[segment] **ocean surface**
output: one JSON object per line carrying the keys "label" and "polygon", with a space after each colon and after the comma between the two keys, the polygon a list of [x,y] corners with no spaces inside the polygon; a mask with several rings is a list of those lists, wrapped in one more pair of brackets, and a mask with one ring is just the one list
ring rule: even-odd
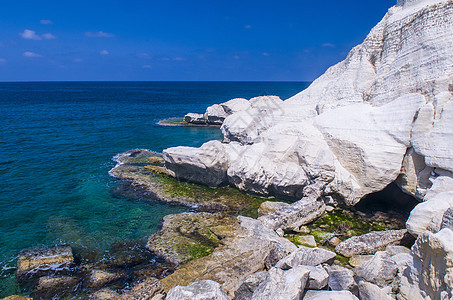
{"label": "ocean surface", "polygon": [[109,176],[108,172],[116,163],[111,159],[118,153],[135,148],[144,148],[160,152],[166,148],[179,145],[198,146],[209,140],[223,138],[218,128],[195,128],[157,125],[158,120],[174,117],[183,117],[186,112],[204,112],[207,106],[237,97],[249,98],[262,95],[276,95],[286,99],[307,87],[309,83],[299,82],[31,82],[27,83],[0,83],[0,150],[0,298],[20,291],[14,279],[16,255],[21,249],[67,243],[73,246],[86,248],[102,256],[111,244],[120,241],[143,241],[158,230],[158,224],[162,217],[168,214],[188,211],[189,208],[122,196],[115,192],[121,181]]}

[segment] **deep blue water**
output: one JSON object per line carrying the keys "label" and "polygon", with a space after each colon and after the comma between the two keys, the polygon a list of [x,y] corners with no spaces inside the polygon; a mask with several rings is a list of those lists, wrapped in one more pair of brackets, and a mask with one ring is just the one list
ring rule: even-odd
{"label": "deep blue water", "polygon": [[14,259],[20,249],[63,243],[89,248],[101,253],[114,242],[128,240],[144,240],[158,230],[157,224],[164,215],[188,210],[187,208],[118,196],[111,191],[119,184],[118,180],[110,177],[107,172],[116,164],[111,160],[115,154],[134,148],[145,148],[157,151],[176,145],[199,146],[210,139],[221,139],[220,130],[211,128],[192,128],[161,126],[156,124],[159,120],[171,117],[181,117],[188,112],[204,112],[207,106],[237,97],[249,98],[260,95],[273,94],[285,99],[306,88],[308,84],[300,82],[62,82],[35,82],[31,83],[0,83],[0,198],[0,298],[17,291],[14,282]]}

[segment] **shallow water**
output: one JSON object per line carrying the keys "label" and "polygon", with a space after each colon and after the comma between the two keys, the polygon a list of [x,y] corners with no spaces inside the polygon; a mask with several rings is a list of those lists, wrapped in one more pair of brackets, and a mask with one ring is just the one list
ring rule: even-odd
{"label": "shallow water", "polygon": [[121,196],[113,192],[120,182],[109,176],[108,172],[116,163],[111,159],[115,154],[134,148],[145,148],[160,152],[165,148],[178,145],[197,146],[208,140],[221,138],[220,130],[216,128],[194,128],[156,125],[159,120],[174,117],[181,117],[187,112],[204,112],[207,106],[237,97],[251,97],[268,94],[274,94],[286,99],[307,87],[308,83],[298,82],[92,82],[72,82],[36,83],[0,83],[0,115],[2,122],[0,134],[0,298],[19,291],[14,281],[14,259],[20,249],[63,243],[68,243],[75,248],[86,249],[101,257],[112,243],[131,240],[143,241],[158,230],[158,223],[164,215],[188,210],[188,208]]}

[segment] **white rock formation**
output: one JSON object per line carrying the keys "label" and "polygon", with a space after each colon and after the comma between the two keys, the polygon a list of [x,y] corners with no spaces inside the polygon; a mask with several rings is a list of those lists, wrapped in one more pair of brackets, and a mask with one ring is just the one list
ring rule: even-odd
{"label": "white rock formation", "polygon": [[[238,141],[242,146],[233,146],[236,159],[219,151],[217,162],[222,166],[222,183],[228,182],[243,190],[264,195],[274,195],[296,200],[304,196],[304,187],[316,185],[324,195],[333,194],[340,195],[348,205],[355,205],[364,195],[381,190],[396,179],[403,190],[422,199],[430,187],[429,177],[441,175],[451,176],[453,170],[453,0],[402,0],[389,10],[381,22],[375,26],[362,44],[353,48],[345,60],[330,68],[307,89],[285,101],[270,96],[253,98],[249,101],[233,99],[230,105],[223,104],[218,107],[230,115],[223,121],[222,130],[226,142]],[[171,148],[166,150],[165,158],[169,164],[179,163],[190,169],[193,162],[188,149]],[[207,183],[212,185],[210,168],[208,163],[204,169]],[[191,180],[182,167],[175,171],[178,176]],[[196,154],[200,156],[209,147],[203,146]]]}

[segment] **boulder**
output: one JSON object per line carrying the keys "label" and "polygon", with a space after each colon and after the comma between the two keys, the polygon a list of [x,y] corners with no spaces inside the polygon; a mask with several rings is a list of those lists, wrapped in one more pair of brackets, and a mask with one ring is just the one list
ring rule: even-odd
{"label": "boulder", "polygon": [[342,242],[335,247],[335,251],[343,256],[350,257],[354,255],[373,254],[380,250],[384,250],[388,245],[392,244],[396,244],[400,242],[404,237],[408,230],[401,230],[374,231],[360,236],[352,237]]}
{"label": "boulder", "polygon": [[251,299],[252,296],[257,287],[266,279],[268,275],[268,271],[261,271],[263,272],[258,272],[250,275],[246,278],[244,279],[235,293],[235,295],[234,300],[247,300]]}
{"label": "boulder", "polygon": [[299,243],[304,246],[312,247],[316,247],[317,245],[316,241],[314,237],[315,236],[309,235],[305,235],[307,236],[297,236],[298,240]]}
{"label": "boulder", "polygon": [[213,125],[222,125],[223,122],[228,115],[222,106],[217,104],[208,107],[206,111],[204,116],[208,124]]}
{"label": "boulder", "polygon": [[304,297],[304,300],[358,300],[358,298],[348,291],[317,291],[310,293],[309,297]]}
{"label": "boulder", "polygon": [[297,266],[287,271],[277,268],[273,268],[269,270],[268,275],[264,281],[256,288],[252,296],[251,300],[296,300],[301,298],[308,280],[310,271],[302,266]]}
{"label": "boulder", "polygon": [[34,300],[31,298],[18,295],[13,295],[0,299],[3,300]]}
{"label": "boulder", "polygon": [[74,293],[80,283],[79,279],[76,277],[68,276],[64,276],[50,277],[46,276],[39,278],[38,283],[37,283],[34,296],[39,299],[49,299],[57,297],[62,297],[69,294],[70,295]]}
{"label": "boulder", "polygon": [[229,298],[218,283],[211,280],[203,280],[194,283],[188,286],[177,286],[171,289],[168,293],[166,299],[169,300],[229,300]]}
{"label": "boulder", "polygon": [[57,269],[68,268],[74,263],[74,259],[70,245],[59,245],[61,246],[46,247],[44,248],[23,250],[19,252],[17,262],[17,273],[20,274],[36,269]]}
{"label": "boulder", "polygon": [[412,248],[412,254],[414,257],[414,266],[418,269],[419,279],[419,288],[433,299],[448,299],[453,297],[453,231],[447,228],[445,228],[435,234],[427,231],[422,234],[417,238],[416,242]]}
{"label": "boulder", "polygon": [[349,260],[349,264],[353,267],[357,267],[370,260],[375,256],[371,255],[353,255]]}
{"label": "boulder", "polygon": [[158,279],[151,277],[144,281],[135,285],[129,292],[124,293],[115,300],[150,300],[161,292],[163,291],[163,287]]}
{"label": "boulder", "polygon": [[88,299],[93,300],[108,300],[115,299],[120,296],[117,292],[111,289],[107,288],[103,288],[103,289],[97,291],[89,296]]}
{"label": "boulder", "polygon": [[364,281],[360,281],[358,285],[359,295],[360,299],[373,300],[391,300],[394,299],[382,290],[378,286],[368,282]]}
{"label": "boulder", "polygon": [[240,111],[244,111],[250,108],[250,103],[247,99],[241,98],[235,98],[223,103],[219,104],[221,105],[227,115],[231,115],[232,114]]}
{"label": "boulder", "polygon": [[397,274],[398,270],[398,266],[392,258],[388,252],[380,251],[375,254],[373,258],[367,262],[354,269],[354,273],[359,277],[367,281],[377,285],[381,287],[392,282]]}
{"label": "boulder", "polygon": [[97,289],[101,288],[105,285],[109,284],[116,281],[125,279],[127,276],[125,273],[121,272],[112,272],[101,270],[94,269],[89,272],[88,279],[88,286],[93,289]]}
{"label": "boulder", "polygon": [[453,206],[449,206],[451,207],[445,211],[442,218],[441,229],[448,228],[451,230],[453,230]]}
{"label": "boulder", "polygon": [[306,197],[285,208],[280,209],[272,213],[259,217],[259,220],[267,227],[273,230],[281,229],[285,231],[288,231],[301,226],[309,223],[317,219],[323,214],[325,210],[325,206],[324,202],[316,199]]}
{"label": "boulder", "polygon": [[186,285],[199,280],[210,279],[220,283],[223,289],[232,297],[236,291],[241,285],[243,280],[251,274],[264,270],[267,257],[272,253],[280,253],[274,249],[279,248],[284,251],[286,256],[298,248],[285,238],[280,237],[273,231],[265,227],[262,223],[257,220],[240,216],[237,218],[239,225],[228,238],[224,238],[221,245],[217,248],[210,255],[197,259],[191,261],[181,266],[172,274],[161,280],[165,290],[167,291],[177,285]]}
{"label": "boulder", "polygon": [[325,249],[321,248],[308,248],[302,246],[292,253],[278,262],[274,267],[280,268],[284,270],[290,269],[296,266],[304,265],[305,266],[316,266],[325,263],[332,264],[336,257],[335,253]]}
{"label": "boulder", "polygon": [[218,186],[226,183],[227,181],[228,156],[226,152],[225,147],[220,141],[211,141],[204,144],[199,148],[183,147],[176,147],[167,149],[163,151],[163,156],[166,168],[175,173],[177,178],[186,180],[211,186]]}
{"label": "boulder", "polygon": [[206,120],[204,115],[202,114],[193,113],[189,113],[185,115],[183,120],[185,123],[194,124],[199,124],[201,125],[206,124],[207,120]]}
{"label": "boulder", "polygon": [[307,289],[320,290],[324,288],[328,283],[329,278],[329,274],[324,267],[323,267],[319,265],[317,266],[303,266],[310,271],[309,275],[309,279],[307,284],[306,287]]}
{"label": "boulder", "polygon": [[266,201],[261,204],[258,210],[258,215],[259,217],[262,216],[272,213],[280,209],[289,207],[291,205],[290,204],[282,202]]}
{"label": "boulder", "polygon": [[354,272],[351,270],[344,267],[334,265],[328,268],[329,277],[328,282],[329,288],[334,291],[338,291],[347,290],[351,292],[355,295],[358,295],[358,289],[357,284],[354,279]]}

